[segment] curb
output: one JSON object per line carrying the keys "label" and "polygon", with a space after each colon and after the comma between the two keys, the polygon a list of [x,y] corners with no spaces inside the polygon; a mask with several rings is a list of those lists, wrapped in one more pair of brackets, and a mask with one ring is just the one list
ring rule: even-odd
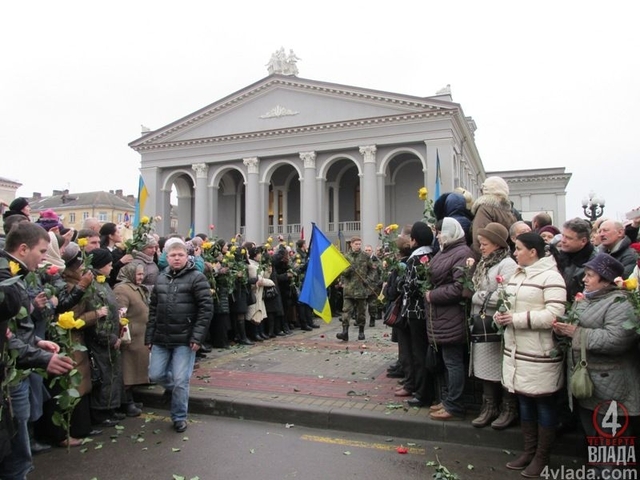
{"label": "curb", "polygon": [[[281,404],[253,398],[236,397],[214,398],[192,393],[189,400],[189,411],[193,413],[283,424],[293,424],[306,427],[394,437],[418,439],[433,442],[443,442],[497,448],[510,451],[519,452],[522,447],[522,436],[519,428],[514,427],[499,431],[488,428],[476,429],[467,421],[435,422],[416,415],[409,415],[401,417],[376,414],[361,410],[357,411],[309,405]],[[585,455],[586,450],[584,437],[578,433],[572,432],[557,439],[554,445],[554,455],[581,457]],[[148,407],[168,409],[167,405],[161,405],[161,387],[136,389],[136,397]]]}

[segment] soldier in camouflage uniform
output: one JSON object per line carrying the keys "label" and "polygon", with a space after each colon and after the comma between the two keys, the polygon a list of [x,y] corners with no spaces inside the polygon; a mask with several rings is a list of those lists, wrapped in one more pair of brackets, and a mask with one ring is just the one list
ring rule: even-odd
{"label": "soldier in camouflage uniform", "polygon": [[342,273],[343,295],[343,307],[341,319],[343,330],[335,336],[340,340],[348,341],[348,334],[349,322],[351,318],[353,309],[356,308],[357,312],[356,323],[359,329],[358,340],[364,340],[365,316],[366,299],[372,291],[372,287],[375,274],[375,268],[370,257],[361,250],[361,239],[358,237],[352,237],[350,242],[351,246],[351,250],[345,256],[351,265]]}
{"label": "soldier in camouflage uniform", "polygon": [[374,273],[371,280],[372,291],[369,291],[367,298],[367,307],[369,315],[369,327],[375,327],[375,319],[381,319],[381,306],[377,296],[381,293],[382,285],[382,269],[379,257],[374,254],[373,248],[370,244],[364,247],[364,251],[372,260],[374,267]]}

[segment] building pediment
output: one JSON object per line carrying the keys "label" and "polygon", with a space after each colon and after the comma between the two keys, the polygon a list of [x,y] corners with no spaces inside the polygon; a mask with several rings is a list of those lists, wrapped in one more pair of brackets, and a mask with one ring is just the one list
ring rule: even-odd
{"label": "building pediment", "polygon": [[129,145],[136,150],[145,150],[176,145],[207,143],[219,139],[229,140],[251,136],[277,135],[279,131],[290,134],[298,130],[344,128],[361,123],[402,121],[416,117],[444,114],[458,110],[458,104],[440,99],[417,97],[346,86],[279,75],[271,75],[262,80],[166,126],[148,133]]}

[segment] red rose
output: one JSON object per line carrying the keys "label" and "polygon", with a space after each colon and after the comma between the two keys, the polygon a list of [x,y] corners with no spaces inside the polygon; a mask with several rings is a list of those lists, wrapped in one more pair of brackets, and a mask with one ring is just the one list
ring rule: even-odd
{"label": "red rose", "polygon": [[420,258],[420,263],[424,265],[428,263],[429,261],[429,257],[426,255],[425,255]]}
{"label": "red rose", "polygon": [[406,454],[408,453],[408,449],[405,447],[401,445],[402,446],[397,447],[396,451],[400,454]]}
{"label": "red rose", "polygon": [[575,295],[574,300],[576,301],[580,301],[584,300],[585,296],[582,292],[579,292]]}
{"label": "red rose", "polygon": [[215,225],[214,224],[210,224],[209,227],[209,229],[213,231],[215,229]]}
{"label": "red rose", "polygon": [[56,266],[56,265],[52,265],[47,268],[46,273],[49,275],[56,275],[59,271],[59,267]]}
{"label": "red rose", "polygon": [[504,277],[500,275],[497,275],[496,277],[496,281],[498,284],[502,284],[504,281]]}

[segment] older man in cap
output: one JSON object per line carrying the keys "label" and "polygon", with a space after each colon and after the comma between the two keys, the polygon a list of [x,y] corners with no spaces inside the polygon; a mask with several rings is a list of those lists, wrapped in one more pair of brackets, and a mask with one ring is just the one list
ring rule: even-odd
{"label": "older man in cap", "polygon": [[348,334],[349,324],[354,308],[356,309],[356,324],[359,330],[358,340],[364,340],[366,298],[373,290],[372,286],[375,280],[376,270],[370,256],[362,251],[362,242],[360,237],[355,236],[350,239],[351,250],[345,256],[351,265],[342,274],[343,293],[342,328],[342,332],[335,334],[337,338],[344,341],[348,341]]}

